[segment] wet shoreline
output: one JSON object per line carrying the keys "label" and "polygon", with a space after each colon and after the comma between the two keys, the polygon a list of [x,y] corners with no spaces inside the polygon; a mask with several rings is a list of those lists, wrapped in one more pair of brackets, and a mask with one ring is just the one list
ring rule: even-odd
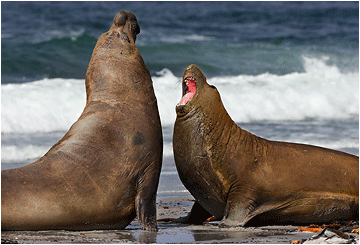
{"label": "wet shoreline", "polygon": [[[267,243],[288,244],[292,241],[305,241],[317,233],[298,231],[298,226],[275,226],[253,227],[219,228],[216,221],[207,223],[203,225],[188,225],[170,222],[168,220],[174,218],[178,218],[187,214],[191,209],[195,199],[191,197],[178,197],[157,199],[157,215],[159,219],[158,224],[159,232],[150,232],[142,230],[140,224],[135,220],[124,230],[106,230],[84,231],[66,231],[62,230],[56,231],[2,231],[2,243],[32,243],[101,243],[143,243],[141,244],[154,243],[164,244],[171,243],[175,244],[178,243],[258,243],[262,244]],[[359,243],[359,238],[358,234],[351,234],[355,242]]]}
{"label": "wet shoreline", "polygon": [[[157,196],[157,204],[158,232],[152,232],[144,231],[138,221],[135,220],[123,230],[68,231],[61,230],[37,231],[2,231],[1,235],[2,243],[34,244],[57,243],[75,244],[82,243],[102,243],[109,244],[118,243],[142,244],[153,243],[164,244],[173,243],[171,244],[189,243],[193,244],[200,243],[224,243],[228,244],[232,243],[279,244],[289,244],[293,241],[300,242],[306,241],[320,232],[298,231],[299,226],[272,226],[254,227],[218,228],[219,221],[215,221],[199,225],[188,225],[171,222],[170,220],[185,216],[190,212],[191,208],[194,203],[194,199],[181,182],[177,174],[173,158],[164,158]],[[340,242],[346,242],[359,243],[359,235],[345,232],[354,239],[350,240],[340,239]],[[10,165],[4,164],[3,168],[10,168]],[[335,243],[340,243],[335,238]],[[25,162],[20,165],[28,164]]]}

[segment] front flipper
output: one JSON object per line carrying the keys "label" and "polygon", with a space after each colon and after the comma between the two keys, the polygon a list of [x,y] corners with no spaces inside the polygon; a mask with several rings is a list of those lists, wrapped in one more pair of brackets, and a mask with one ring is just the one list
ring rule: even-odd
{"label": "front flipper", "polygon": [[186,217],[182,217],[178,219],[177,219],[173,222],[177,222],[187,224],[202,225],[204,221],[213,216],[211,213],[210,213],[204,208],[203,208],[196,200],[190,212]]}
{"label": "front flipper", "polygon": [[159,174],[157,170],[149,171],[144,173],[139,180],[137,193],[135,200],[135,204],[137,216],[143,228],[147,230],[156,232],[158,231],[156,217],[156,193],[158,185]]}
{"label": "front flipper", "polygon": [[136,197],[135,203],[137,216],[143,228],[149,231],[153,231],[156,232],[158,231],[156,217],[156,203],[155,198],[151,198],[143,192],[140,192]]}

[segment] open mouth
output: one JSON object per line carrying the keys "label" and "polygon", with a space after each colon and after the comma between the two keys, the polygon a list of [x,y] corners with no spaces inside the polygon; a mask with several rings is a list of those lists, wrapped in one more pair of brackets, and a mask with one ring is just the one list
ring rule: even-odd
{"label": "open mouth", "polygon": [[194,96],[196,93],[196,81],[191,75],[184,77],[183,86],[183,96],[178,104],[179,105],[184,105],[190,101]]}

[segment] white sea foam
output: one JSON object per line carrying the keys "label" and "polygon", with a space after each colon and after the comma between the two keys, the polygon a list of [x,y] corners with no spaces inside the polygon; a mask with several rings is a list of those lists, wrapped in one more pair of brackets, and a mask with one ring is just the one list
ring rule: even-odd
{"label": "white sea foam", "polygon": [[172,157],[173,155],[173,149],[172,142],[168,142],[164,141],[163,152],[163,156],[166,157]]}
{"label": "white sea foam", "polygon": [[[222,100],[231,117],[237,122],[246,122],[266,120],[302,120],[310,118],[317,119],[345,119],[359,115],[359,72],[343,73],[335,66],[327,65],[325,59],[320,59],[304,57],[304,66],[305,72],[296,72],[284,75],[278,75],[267,73],[256,75],[225,76],[208,78],[208,82],[216,86],[221,94]],[[59,79],[45,79],[34,82],[22,84],[6,84],[1,86],[2,91],[1,118],[1,133],[21,133],[67,131],[80,115],[85,105],[85,89],[84,80],[57,78]],[[176,77],[169,69],[164,69],[153,77],[155,93],[157,97],[162,126],[173,126],[176,117],[175,108],[181,97],[181,88],[180,77]]]}
{"label": "white sea foam", "polygon": [[60,30],[54,29],[43,32],[37,32],[30,41],[34,44],[36,44],[50,41],[55,39],[60,39],[68,37],[74,42],[75,41],[82,35],[85,33],[85,29],[83,28],[82,28],[78,30]]}
{"label": "white sea foam", "polygon": [[[235,122],[246,122],[266,120],[302,120],[310,118],[317,119],[344,119],[358,115],[359,111],[359,73],[341,73],[336,66],[331,66],[326,64],[325,60],[312,58],[304,57],[304,66],[305,72],[301,73],[297,72],[284,75],[277,75],[266,73],[254,76],[250,75],[246,75],[219,77],[208,78],[208,83],[215,85],[220,93],[223,102],[225,107]],[[158,99],[159,109],[161,118],[164,125],[173,125],[174,121],[176,117],[174,107],[180,101],[181,95],[181,86],[178,82],[181,78],[175,77],[169,70],[165,69],[158,74],[159,76],[153,78],[156,95]]]}
{"label": "white sea foam", "polygon": [[29,145],[21,147],[20,146],[12,145],[5,145],[7,146],[2,145],[1,150],[1,161],[4,162],[18,162],[28,160],[36,160],[45,154],[50,148],[50,147],[43,146]]}
{"label": "white sea foam", "polygon": [[1,133],[21,133],[42,132],[63,131],[68,129],[77,119],[80,115],[85,105],[86,100],[84,80],[68,79],[59,79],[45,79],[29,83],[19,84],[8,84],[0,86],[2,90],[1,103]]}
{"label": "white sea foam", "polygon": [[185,35],[187,36],[177,35],[163,36],[159,39],[162,41],[166,43],[184,43],[188,41],[207,41],[213,39],[210,37],[205,36],[201,35],[193,34],[191,35]]}
{"label": "white sea foam", "polygon": [[318,119],[341,119],[358,115],[359,107],[359,90],[358,85],[359,77],[359,73],[341,73],[336,66],[327,66],[323,60],[304,57],[304,63],[305,73],[299,73],[297,72],[280,76],[267,73],[254,76],[244,75],[240,75],[236,77],[216,77],[209,79],[209,82],[217,86],[222,98],[223,103],[234,121],[239,122],[246,122],[264,120],[301,120],[309,118]]}

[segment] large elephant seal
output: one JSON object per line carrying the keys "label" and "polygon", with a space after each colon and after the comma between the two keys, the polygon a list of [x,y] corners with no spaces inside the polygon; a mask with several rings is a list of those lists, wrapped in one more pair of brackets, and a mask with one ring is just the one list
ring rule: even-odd
{"label": "large elephant seal", "polygon": [[197,66],[191,65],[185,69],[183,77],[183,96],[176,108],[177,117],[174,128],[173,147],[176,166],[181,180],[196,200],[193,208],[187,220],[193,222],[211,215],[223,220],[219,224],[224,227],[231,226],[256,226],[268,224],[301,224],[330,222],[336,220],[347,220],[358,219],[359,165],[359,158],[342,152],[308,145],[271,141],[263,139],[243,130],[234,123],[226,111],[216,88],[208,84],[205,77]]}
{"label": "large elephant seal", "polygon": [[121,11],[114,17],[114,22],[109,31],[101,35],[94,49],[86,75],[86,85],[87,101],[83,113],[61,140],[56,144],[39,160],[24,167],[2,171],[1,222],[2,230],[34,230],[55,229],[78,230],[105,229],[123,229],[137,216],[142,226],[148,230],[157,231],[156,214],[156,194],[162,162],[162,130],[155,96],[149,71],[135,45],[136,36],[140,31],[135,15],[126,11]]}

